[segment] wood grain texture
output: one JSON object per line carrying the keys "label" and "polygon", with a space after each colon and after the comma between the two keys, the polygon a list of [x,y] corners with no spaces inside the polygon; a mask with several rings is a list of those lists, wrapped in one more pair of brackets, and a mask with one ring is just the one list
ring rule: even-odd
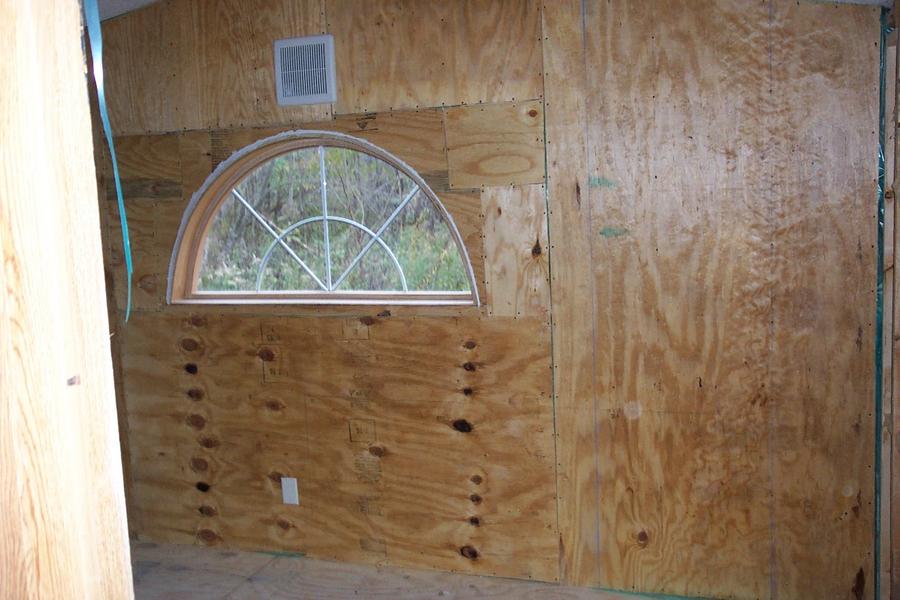
{"label": "wood grain texture", "polygon": [[[541,97],[540,17],[537,2],[472,0],[456,3],[427,3],[404,0],[381,0],[373,2],[306,0],[302,1],[246,2],[235,0],[165,0],[104,23],[110,110],[117,134],[158,133],[195,129],[253,127],[328,120],[332,114],[331,105],[278,107],[274,92],[272,43],[277,39],[329,32],[335,36],[338,83],[337,113],[385,112],[396,109],[512,101]],[[410,32],[400,37],[390,33],[397,30]]]}
{"label": "wood grain texture", "polygon": [[0,146],[0,248],[2,252],[0,308],[0,579],[0,593],[6,598],[132,598],[125,505],[116,421],[113,376],[108,335],[90,115],[85,77],[80,3],[68,0],[50,0],[38,3],[0,2],[0,46],[5,57],[0,69],[6,88],[0,98],[0,120],[3,140]]}
{"label": "wood grain texture", "polygon": [[485,270],[488,311],[491,315],[510,317],[534,316],[550,319],[550,292],[545,189],[543,185],[526,186],[492,187],[484,188],[481,195],[482,211],[485,220],[484,229],[485,255],[492,257]]}
{"label": "wood grain texture", "polygon": [[[777,285],[773,298],[774,340],[770,388],[776,412],[774,473],[776,568],[779,590],[784,597],[827,597],[858,588],[861,575],[868,581],[874,580],[873,546],[874,416],[874,339],[881,334],[874,328],[876,205],[873,182],[877,172],[877,156],[871,156],[878,139],[878,9],[852,6],[837,14],[818,6],[787,3],[776,5],[771,19],[785,40],[774,47],[773,98],[783,113],[770,121],[770,130],[781,143],[767,154],[778,194],[773,196],[772,212],[779,217],[774,237]],[[842,548],[841,552],[818,552],[815,547]],[[812,55],[808,50],[813,44],[823,50]]]}
{"label": "wood grain texture", "polygon": [[[129,136],[116,138],[120,174],[126,206],[134,269],[132,293],[132,307],[137,310],[157,310],[164,304],[168,263],[183,211],[187,203],[182,182],[181,138],[177,134],[150,136]],[[118,210],[112,178],[112,167],[106,155],[97,167],[102,173],[106,197],[107,231],[105,238],[108,242],[107,266],[113,281],[114,298],[119,309],[124,311],[127,301],[127,289]]]}
{"label": "wood grain texture", "polygon": [[586,201],[587,163],[586,107],[587,79],[584,56],[585,33],[583,29],[582,6],[578,0],[542,4],[547,168],[552,305],[553,309],[553,353],[557,472],[557,501],[560,536],[560,580],[566,583],[578,585],[598,585],[601,581],[599,569],[600,544],[597,433],[598,415],[594,383],[595,317],[591,254],[590,208]]}
{"label": "wood grain texture", "polygon": [[602,413],[599,423],[601,584],[650,592],[742,598],[767,597],[770,592],[771,458],[767,377],[771,291],[771,227],[765,199],[770,192],[761,161],[765,121],[761,105],[765,89],[767,6],[751,10],[723,1],[702,10],[686,2],[655,7],[596,2],[586,6],[587,59],[592,68],[587,102],[589,173],[585,198],[591,209],[592,257],[597,299],[596,385]]}
{"label": "wood grain texture", "polygon": [[[123,366],[140,534],[158,540],[242,548],[298,551],[325,558],[549,580],[557,580],[557,538],[553,489],[553,452],[549,365],[549,328],[538,319],[424,318],[375,317],[346,319],[251,318],[172,308],[165,313],[136,312],[123,341]],[[280,475],[299,478],[301,505],[281,504]],[[478,555],[467,559],[460,549],[472,547]]]}
{"label": "wood grain texture", "polygon": [[445,123],[450,186],[454,188],[475,188],[480,186],[542,183],[544,176],[544,158],[543,107],[540,100],[523,102],[450,108],[445,111]]}
{"label": "wood grain texture", "polygon": [[112,122],[117,134],[156,133],[184,130],[284,124],[331,118],[331,105],[280,107],[276,103],[272,43],[278,39],[324,33],[324,16],[320,0],[260,2],[245,2],[238,0],[167,0],[105,22],[107,91]]}
{"label": "wood grain texture", "polygon": [[597,392],[605,415],[600,421],[601,584],[653,592],[745,598],[764,597],[818,598],[872,593],[872,330],[874,261],[874,125],[877,121],[877,10],[767,2],[752,7],[724,0],[702,9],[686,1],[652,7],[621,2],[586,4],[587,63],[591,65],[588,104],[589,203],[592,211],[592,246],[601,338],[596,345]]}
{"label": "wood grain texture", "polygon": [[497,599],[546,600],[629,600],[629,595],[535,582],[339,563],[297,556],[280,556],[271,554],[221,550],[204,547],[139,542],[134,545],[135,585],[138,597],[147,599],[180,597],[203,598],[267,598],[275,600],[343,600],[354,597],[363,597],[373,600],[430,600],[448,597],[467,600]]}
{"label": "wood grain texture", "polygon": [[[113,259],[111,235],[120,235],[120,232],[110,232],[109,223],[112,217],[108,206],[103,199],[107,197],[106,186],[106,179],[103,174],[106,169],[105,165],[109,160],[109,154],[102,131],[95,126],[92,131],[94,144],[97,188],[100,201],[100,226],[106,290],[106,304],[109,329],[110,348],[112,359],[118,429],[129,535],[133,530],[134,522],[132,512],[134,501],[131,496],[133,485],[130,469],[130,448],[121,364],[121,332],[125,325],[124,316],[120,311],[116,298],[116,289],[112,267]],[[89,92],[92,123],[99,123],[99,110],[96,98],[96,88],[89,84]],[[122,264],[119,270],[125,270]]]}
{"label": "wood grain texture", "polygon": [[107,21],[103,24],[105,86],[111,121],[117,134],[169,131],[200,127],[207,119],[199,103],[200,92],[198,76],[199,64],[194,52],[193,32],[194,12],[191,0],[168,0],[152,4],[138,11]]}
{"label": "wood grain texture", "polygon": [[252,143],[275,134],[295,129],[333,131],[364,139],[399,157],[417,171],[436,192],[448,189],[448,166],[446,154],[444,129],[440,112],[437,108],[417,111],[398,111],[394,112],[340,115],[333,120],[305,123],[290,127],[219,130],[211,132],[213,167],[235,152]]}
{"label": "wood grain texture", "polygon": [[354,0],[326,0],[327,30],[334,36],[338,83],[337,113],[379,112],[399,109],[513,101],[540,97],[542,89],[539,4],[534,0],[465,0],[457,2],[421,2],[414,0],[374,0],[361,3]]}

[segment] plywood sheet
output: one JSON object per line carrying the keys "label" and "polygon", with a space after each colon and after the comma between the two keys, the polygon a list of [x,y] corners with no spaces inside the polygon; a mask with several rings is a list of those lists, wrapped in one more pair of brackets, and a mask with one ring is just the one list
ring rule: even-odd
{"label": "plywood sheet", "polygon": [[366,140],[397,156],[417,171],[436,192],[448,189],[448,170],[442,116],[438,109],[427,110],[343,115],[333,120],[299,124],[293,127],[236,129],[230,130],[219,130],[211,132],[212,146],[212,155],[214,166],[226,159],[235,152],[252,143],[275,134],[295,129],[318,130],[343,133]]}
{"label": "plywood sheet", "polygon": [[610,418],[599,420],[601,583],[616,588],[691,595],[814,598],[869,594],[872,577],[872,340],[874,208],[874,146],[877,10],[773,2],[752,7],[724,0],[702,9],[688,2],[651,6],[622,2],[587,4],[584,17],[590,78],[587,115],[592,256],[598,315],[595,372],[600,405]]}
{"label": "plywood sheet", "polygon": [[562,581],[578,585],[596,585],[600,584],[599,562],[600,548],[597,434],[598,416],[593,376],[596,320],[591,259],[590,208],[586,201],[587,162],[585,129],[587,78],[584,56],[583,4],[577,0],[543,4],[543,63],[545,68],[547,173],[552,297],[553,301],[553,356],[555,421],[557,437],[557,495],[560,535],[560,576]]}
{"label": "plywood sheet", "polygon": [[194,52],[194,1],[168,0],[152,4],[140,10],[105,22],[103,26],[104,56],[104,80],[111,121],[118,135],[151,132],[160,132],[202,127],[207,119],[199,103],[200,89],[198,75],[200,62]]}
{"label": "plywood sheet", "polygon": [[[134,475],[143,534],[157,539],[251,548],[277,548],[344,560],[397,564],[549,580],[557,579],[553,449],[549,368],[549,330],[543,320],[430,318],[310,319],[231,317],[171,309],[167,314],[137,313],[123,344],[123,366],[132,444]],[[299,478],[301,503],[298,507],[281,505],[279,482],[281,473]],[[466,558],[460,549],[474,547],[478,557]]]}
{"label": "plywood sheet", "polygon": [[331,117],[331,105],[280,107],[276,103],[272,44],[277,39],[324,33],[324,18],[320,0],[250,3],[237,0],[167,0],[105,22],[104,29],[107,93],[113,125],[117,134],[156,133],[193,129],[272,125],[327,119]]}
{"label": "plywood sheet", "polygon": [[544,162],[543,106],[540,100],[524,102],[451,108],[445,111],[446,135],[451,188],[476,188],[481,186],[541,183],[544,179]]}
{"label": "plywood sheet", "polygon": [[[331,105],[279,107],[274,94],[272,43],[277,39],[329,32],[335,35],[338,72],[338,113],[359,113],[520,100],[541,96],[540,12],[537,2],[469,0],[463,3],[424,3],[401,0],[355,3],[336,0],[323,6],[321,1],[260,3],[208,0],[167,0],[105,22],[107,93],[117,134],[158,133],[190,129],[252,127],[327,120],[332,116]],[[397,36],[390,32],[406,30],[414,34]]]}
{"label": "plywood sheet", "polygon": [[[874,329],[876,204],[873,182],[877,172],[877,146],[879,13],[875,7],[849,7],[839,15],[814,5],[778,4],[773,14],[786,38],[776,47],[772,77],[774,105],[784,107],[779,118],[769,120],[769,132],[781,143],[767,151],[775,189],[780,190],[770,201],[779,218],[774,233],[776,287],[773,296],[774,331],[771,384],[778,416],[774,473],[776,561],[780,590],[784,596],[828,597],[861,588],[863,597],[874,591],[873,535],[874,393],[874,339],[882,334]],[[841,552],[820,552],[822,547],[841,548]],[[821,50],[810,54],[810,44]]]}
{"label": "plywood sheet", "polygon": [[484,230],[485,255],[490,257],[485,273],[489,314],[510,317],[535,316],[550,319],[550,292],[545,189],[543,185],[483,188],[481,195],[482,211],[485,219]]}
{"label": "plywood sheet", "polygon": [[542,92],[539,3],[533,0],[467,0],[459,2],[419,2],[415,0],[375,0],[362,3],[351,0],[326,0],[327,31],[334,36],[338,83],[337,113],[379,112],[403,108],[417,108],[520,100],[539,97]]}
{"label": "plywood sheet", "polygon": [[[151,136],[126,136],[115,139],[123,194],[125,201],[134,270],[132,292],[132,308],[140,310],[157,310],[165,303],[166,277],[169,259],[185,205],[182,177],[181,142],[179,135],[155,135]],[[127,287],[120,220],[111,170],[111,163],[104,161],[102,165],[107,230],[105,237],[108,243],[107,268],[113,282],[114,298],[119,309],[124,310],[127,303]]]}
{"label": "plywood sheet", "polygon": [[279,107],[275,94],[273,42],[279,39],[324,33],[321,0],[282,0],[264,3],[250,3],[239,0],[203,0],[195,3],[191,40],[199,56],[197,75],[200,92],[199,103],[208,127],[241,127],[327,119],[330,115],[330,104]]}

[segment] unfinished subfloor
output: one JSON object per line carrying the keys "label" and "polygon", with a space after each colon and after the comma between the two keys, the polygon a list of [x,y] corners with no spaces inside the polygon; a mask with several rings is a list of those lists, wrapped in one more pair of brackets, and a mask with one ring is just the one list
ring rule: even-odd
{"label": "unfinished subfloor", "polygon": [[208,547],[137,542],[131,546],[136,600],[167,599],[273,599],[334,600],[352,598],[394,600],[455,599],[520,599],[625,600],[634,596],[536,582],[435,572],[345,564],[276,553],[250,552],[212,549]]}

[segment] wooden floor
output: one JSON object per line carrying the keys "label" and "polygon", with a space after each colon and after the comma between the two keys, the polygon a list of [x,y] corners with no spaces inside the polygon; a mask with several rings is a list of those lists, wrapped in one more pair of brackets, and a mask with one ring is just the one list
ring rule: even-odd
{"label": "wooden floor", "polygon": [[136,600],[165,599],[272,599],[335,600],[347,598],[373,600],[422,600],[426,599],[457,600],[494,599],[627,600],[634,596],[517,580],[355,565],[266,553],[219,550],[206,547],[136,542],[131,546]]}

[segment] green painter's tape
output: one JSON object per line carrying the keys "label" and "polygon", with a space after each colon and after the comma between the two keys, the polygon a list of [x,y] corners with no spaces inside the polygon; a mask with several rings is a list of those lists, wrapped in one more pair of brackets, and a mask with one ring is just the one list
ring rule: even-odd
{"label": "green painter's tape", "polygon": [[300,552],[280,551],[257,551],[257,553],[262,554],[269,555],[277,557],[284,557],[301,558],[305,557],[305,554]]}
{"label": "green painter's tape", "polygon": [[606,238],[611,238],[620,237],[628,234],[629,232],[628,228],[612,227],[604,227],[599,230],[600,235]]}
{"label": "green painter's tape", "polygon": [[594,588],[601,591],[639,598],[658,600],[716,600],[715,598],[702,596],[686,596],[660,593],[642,592],[628,591],[609,588]]}
{"label": "green painter's tape", "polygon": [[607,178],[600,176],[592,176],[589,180],[589,187],[595,187],[612,188],[616,186],[615,182]]}

